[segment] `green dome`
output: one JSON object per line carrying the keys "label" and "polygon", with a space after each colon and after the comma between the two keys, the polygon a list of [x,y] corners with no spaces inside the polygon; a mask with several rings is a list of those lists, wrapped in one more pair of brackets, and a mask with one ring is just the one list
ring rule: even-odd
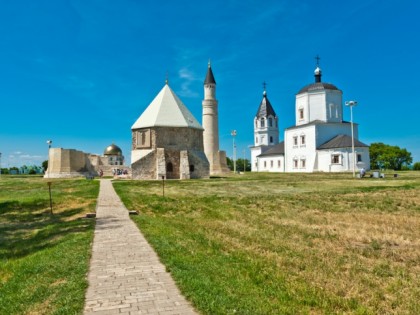
{"label": "green dome", "polygon": [[122,156],[122,151],[117,145],[113,144],[110,144],[104,151],[104,155],[106,156],[111,155],[115,155]]}

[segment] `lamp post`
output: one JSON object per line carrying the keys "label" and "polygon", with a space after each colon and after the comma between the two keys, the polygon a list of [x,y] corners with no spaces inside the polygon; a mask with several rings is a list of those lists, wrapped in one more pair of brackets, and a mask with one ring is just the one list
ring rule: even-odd
{"label": "lamp post", "polygon": [[51,177],[49,176],[50,174],[50,150],[52,142],[52,140],[47,140],[46,142],[48,145],[48,163],[47,170],[48,170],[47,174],[47,178]]}
{"label": "lamp post", "polygon": [[2,154],[0,151],[0,179],[1,177],[2,170],[1,167],[2,167],[1,164],[1,158]]}
{"label": "lamp post", "polygon": [[236,153],[235,136],[237,135],[237,131],[232,129],[231,134],[233,138],[233,156],[234,170],[234,174],[236,174]]}
{"label": "lamp post", "polygon": [[345,105],[350,107],[350,111],[351,119],[350,117],[351,125],[351,129],[352,147],[352,165],[353,177],[355,177],[355,159],[354,140],[354,134],[353,123],[353,119],[352,108],[357,105],[357,101],[347,101],[346,100]]}

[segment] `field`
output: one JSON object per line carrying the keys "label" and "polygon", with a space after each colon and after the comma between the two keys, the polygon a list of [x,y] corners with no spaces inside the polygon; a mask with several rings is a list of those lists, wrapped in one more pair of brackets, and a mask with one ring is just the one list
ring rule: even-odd
{"label": "field", "polygon": [[6,176],[2,175],[0,179],[0,314],[77,314],[82,312],[87,284],[85,277],[88,270],[91,243],[93,238],[94,221],[80,218],[86,213],[94,211],[98,192],[99,182],[83,180],[52,180],[53,214],[50,213],[50,206],[47,182],[43,178],[33,176],[23,177]]}
{"label": "field", "polygon": [[139,210],[140,215],[133,218],[172,274],[182,291],[202,314],[420,314],[420,172],[405,172],[394,178],[388,174],[385,179],[354,179],[348,174],[250,174],[206,180],[165,181],[165,196],[162,196],[162,181],[114,181],[114,186],[129,210]]}

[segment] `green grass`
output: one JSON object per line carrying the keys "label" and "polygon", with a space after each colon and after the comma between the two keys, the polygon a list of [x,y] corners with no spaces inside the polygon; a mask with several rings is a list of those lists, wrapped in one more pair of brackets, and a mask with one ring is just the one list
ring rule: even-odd
{"label": "green grass", "polygon": [[378,313],[397,314],[420,314],[420,172],[406,172],[395,178],[354,180],[349,174],[249,174],[207,180],[165,181],[165,197],[162,197],[162,183],[158,181],[114,181],[114,186],[128,208],[140,211],[140,215],[133,218],[175,279],[182,291],[202,314],[374,314]]}
{"label": "green grass", "polygon": [[87,281],[85,278],[88,270],[91,243],[93,238],[94,221],[80,218],[86,213],[94,211],[99,186],[97,181],[75,180],[52,180],[53,214],[50,213],[48,187],[44,179],[37,177],[29,177],[7,176],[3,175],[0,180],[0,314],[77,314],[82,312]]}

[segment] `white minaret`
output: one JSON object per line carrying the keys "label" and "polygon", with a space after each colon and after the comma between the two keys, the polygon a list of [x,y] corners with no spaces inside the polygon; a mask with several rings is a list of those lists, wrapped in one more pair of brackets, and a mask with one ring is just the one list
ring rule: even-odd
{"label": "white minaret", "polygon": [[226,153],[223,151],[219,151],[219,141],[218,118],[218,102],[216,98],[216,84],[209,60],[208,68],[204,84],[204,100],[202,101],[203,113],[202,125],[204,129],[203,137],[204,151],[210,164],[210,175],[221,174],[229,171],[226,160]]}

